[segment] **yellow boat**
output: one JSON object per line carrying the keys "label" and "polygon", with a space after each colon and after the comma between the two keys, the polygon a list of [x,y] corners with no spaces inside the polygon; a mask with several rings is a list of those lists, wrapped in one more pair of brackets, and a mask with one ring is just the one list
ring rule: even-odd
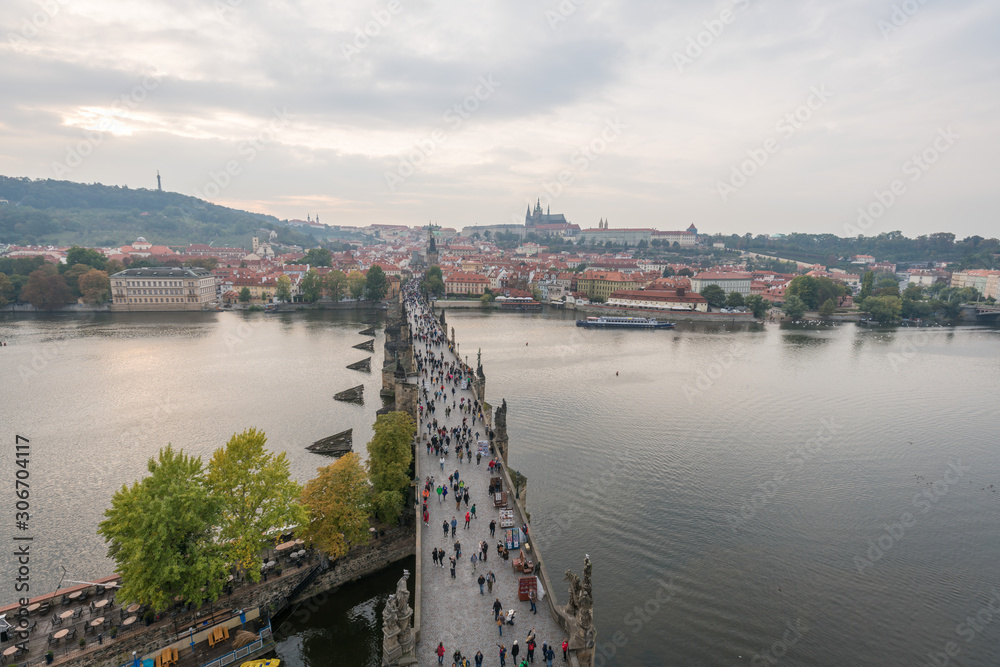
{"label": "yellow boat", "polygon": [[273,659],[255,660],[242,663],[240,667],[279,667],[281,663],[280,659],[272,658]]}

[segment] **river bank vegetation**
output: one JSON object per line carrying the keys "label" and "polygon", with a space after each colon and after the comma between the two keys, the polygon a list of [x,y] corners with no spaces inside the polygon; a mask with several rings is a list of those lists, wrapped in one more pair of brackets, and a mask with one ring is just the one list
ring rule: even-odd
{"label": "river bank vegetation", "polygon": [[394,412],[379,416],[373,427],[375,433],[368,445],[368,461],[364,466],[354,452],[319,470],[317,476],[302,486],[290,478],[287,456],[266,451],[266,433],[252,428],[234,435],[225,446],[216,450],[206,467],[200,460],[168,445],[146,464],[149,475],[116,492],[98,528],[123,582],[117,596],[121,601],[142,603],[157,612],[169,608],[177,597],[196,606],[219,598],[232,572],[254,582],[260,580],[265,553],[283,536],[292,532],[333,559],[368,541],[371,528],[399,522],[408,498],[416,426],[408,413]]}

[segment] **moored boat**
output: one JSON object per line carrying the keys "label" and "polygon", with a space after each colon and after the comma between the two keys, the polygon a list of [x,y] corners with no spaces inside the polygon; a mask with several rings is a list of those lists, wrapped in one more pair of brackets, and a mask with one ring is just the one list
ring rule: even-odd
{"label": "moored boat", "polygon": [[675,323],[669,322],[662,322],[655,319],[642,317],[618,316],[601,316],[599,317],[588,317],[584,320],[577,320],[576,325],[580,327],[595,328],[627,328],[650,329],[667,329],[675,327]]}

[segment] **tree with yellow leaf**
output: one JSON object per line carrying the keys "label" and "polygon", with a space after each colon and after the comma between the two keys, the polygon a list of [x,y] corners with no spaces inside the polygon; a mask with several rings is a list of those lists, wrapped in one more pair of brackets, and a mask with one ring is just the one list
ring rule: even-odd
{"label": "tree with yellow leaf", "polygon": [[259,581],[263,549],[274,544],[268,536],[283,528],[302,526],[308,518],[305,509],[299,501],[303,488],[290,477],[288,460],[285,453],[275,455],[265,450],[266,436],[264,432],[251,428],[232,437],[225,447],[216,450],[209,464],[206,482],[210,491],[222,506],[222,520],[219,538],[230,562],[244,570],[252,581]]}
{"label": "tree with yellow leaf", "polygon": [[309,521],[301,535],[333,559],[345,555],[351,546],[368,543],[371,511],[369,481],[358,455],[352,451],[330,465],[319,469],[317,477],[308,481],[302,496],[302,502],[308,509]]}

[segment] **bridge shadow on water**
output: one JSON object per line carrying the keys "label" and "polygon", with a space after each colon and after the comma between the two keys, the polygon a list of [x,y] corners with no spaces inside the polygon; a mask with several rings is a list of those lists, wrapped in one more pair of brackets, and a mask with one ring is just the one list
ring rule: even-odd
{"label": "bridge shadow on water", "polygon": [[[404,568],[411,572],[415,572],[415,557],[408,557],[368,577],[307,601],[276,617],[273,621],[277,657],[281,659],[283,667],[328,667],[332,665],[342,665],[356,667],[377,667],[381,665],[382,643],[382,611],[389,595],[393,593]],[[409,579],[412,597],[414,578]]]}

